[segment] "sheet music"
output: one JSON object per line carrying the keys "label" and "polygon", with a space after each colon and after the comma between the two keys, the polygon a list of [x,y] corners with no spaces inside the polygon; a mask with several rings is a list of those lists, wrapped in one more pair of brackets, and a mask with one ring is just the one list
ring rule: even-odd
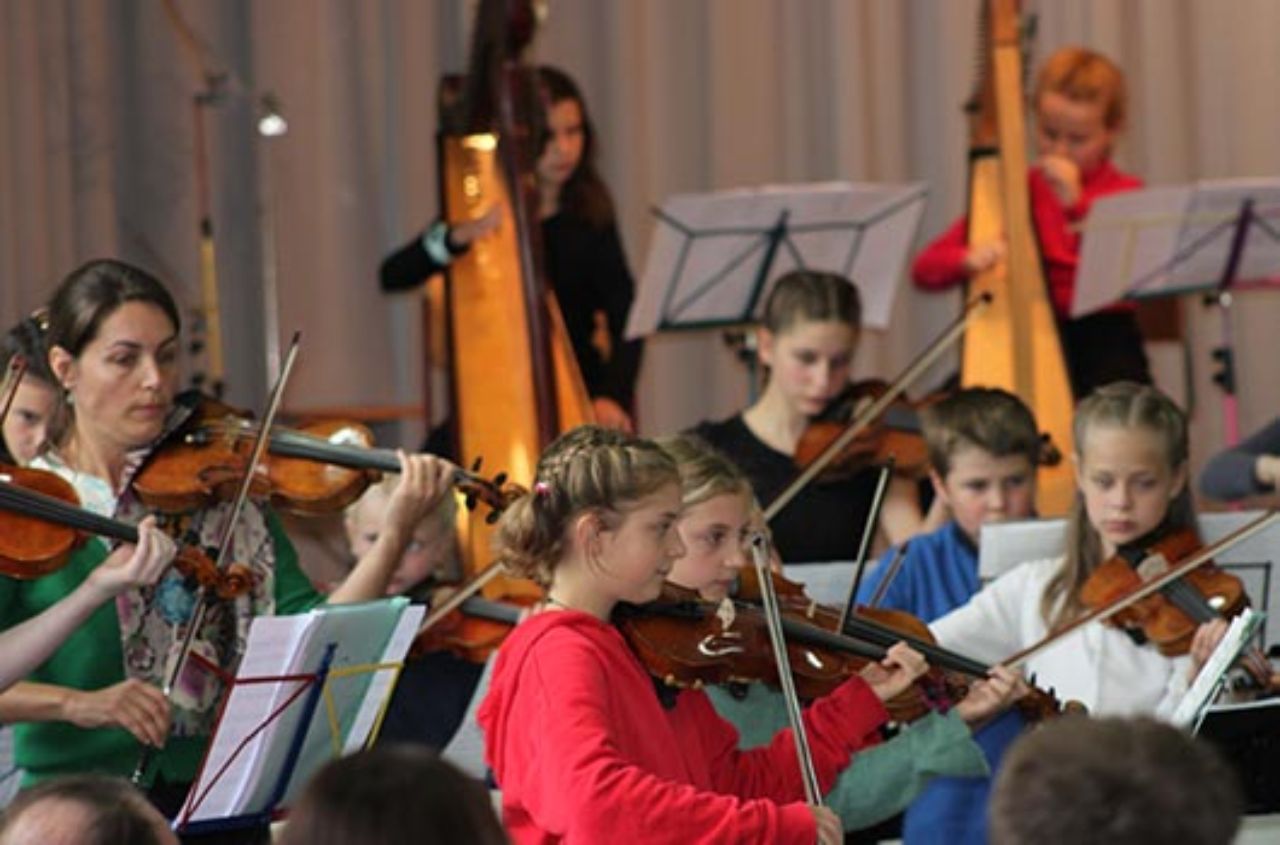
{"label": "sheet music", "polygon": [[1232,619],[1225,634],[1200,671],[1170,717],[1170,722],[1180,727],[1188,727],[1198,722],[1216,694],[1223,676],[1234,663],[1253,635],[1261,621],[1261,614],[1247,607],[1243,612]]}
{"label": "sheet music", "polygon": [[[671,196],[662,204],[627,327],[627,338],[642,337],[659,330],[712,324],[728,326],[756,318],[745,313],[754,293],[758,309],[778,277],[800,266],[841,273],[856,280],[862,296],[864,326],[886,329],[895,294],[924,210],[926,190],[922,184],[888,185],[833,182],[753,188]],[[787,237],[778,248],[763,290],[755,290],[771,231],[786,214]]]}
{"label": "sheet music", "polygon": [[[314,654],[307,665],[314,667],[321,657],[326,644],[333,643],[336,647],[326,688],[330,700],[321,699],[309,726],[284,799],[286,805],[315,770],[340,753],[375,676],[369,671],[347,674],[333,671],[351,667],[369,666],[380,662],[400,618],[409,606],[408,599],[398,597],[376,601],[327,607],[320,615],[311,638]],[[271,794],[284,770],[285,760],[282,754],[270,758],[248,807],[266,806],[271,798]],[[339,730],[336,745],[327,707],[331,701]]]}
{"label": "sheet music", "polygon": [[[299,686],[299,682],[236,684],[231,689],[217,730],[211,742],[204,768],[210,778],[229,764],[226,775],[215,781],[204,783],[208,793],[192,791],[185,803],[200,802],[192,820],[225,818],[239,813],[246,794],[260,775],[263,764],[262,756],[269,745],[271,730],[265,731],[245,746],[233,763],[232,758],[243,739],[263,722]],[[252,623],[247,639],[246,650],[237,674],[238,678],[262,677],[294,673],[304,650],[303,645],[315,620],[308,614],[300,615],[256,618]],[[296,715],[291,722],[296,726]]]}
{"label": "sheet music", "polygon": [[[269,723],[265,722],[305,681],[265,681],[233,685],[198,780],[184,806],[183,817],[194,806],[189,822],[223,819],[267,810],[284,771],[291,744],[301,727],[307,690]],[[316,672],[330,643],[336,646],[330,670],[379,663],[392,651],[393,634],[400,659],[409,646],[402,629],[421,617],[421,607],[407,613],[408,599],[396,598],[358,604],[323,606],[306,614],[256,618],[252,624],[236,681]],[[363,711],[381,704],[373,698],[375,688],[384,695],[390,691],[389,683],[375,684],[371,673],[330,678],[329,689],[333,699],[339,727],[338,748],[346,748],[358,723],[367,731],[373,720],[360,718]],[[292,773],[290,792],[335,753],[326,703],[321,699],[314,714]],[[233,761],[232,756],[248,734],[258,732]]]}
{"label": "sheet music", "polygon": [[[384,701],[393,693],[393,686],[398,676],[394,671],[380,670],[373,676],[346,738],[344,753],[352,753],[362,748],[368,740]],[[421,625],[426,609],[424,605],[410,605],[404,611],[380,659],[380,663],[403,663]]]}
{"label": "sheet music", "polygon": [[1247,235],[1235,283],[1280,282],[1280,179],[1207,180],[1189,185],[1160,187],[1105,196],[1093,202],[1085,227],[1071,315],[1085,315],[1127,297],[1138,298],[1204,290],[1220,284],[1226,270],[1237,218],[1246,199],[1253,199],[1255,219]]}

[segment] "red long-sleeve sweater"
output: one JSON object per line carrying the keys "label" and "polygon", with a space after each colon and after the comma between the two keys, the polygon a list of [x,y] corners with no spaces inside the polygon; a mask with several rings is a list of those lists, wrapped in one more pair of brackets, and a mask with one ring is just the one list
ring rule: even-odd
{"label": "red long-sleeve sweater", "polygon": [[[1070,207],[1063,205],[1041,170],[1032,167],[1029,174],[1030,199],[1050,294],[1056,314],[1065,319],[1069,317],[1074,291],[1076,269],[1079,262],[1081,234],[1073,228],[1084,220],[1093,201],[1104,195],[1141,188],[1140,178],[1121,172],[1107,161],[1083,176],[1080,199]],[[967,217],[962,217],[917,255],[912,267],[913,280],[919,288],[934,290],[951,287],[968,279],[963,262],[968,250]]]}
{"label": "red long-sleeve sweater", "polygon": [[[615,627],[583,613],[565,611],[541,613],[517,627],[504,643],[496,663],[491,689],[477,716],[486,738],[486,759],[502,791],[504,823],[514,843],[593,843],[602,842],[691,843],[766,842],[811,845],[816,839],[816,824],[805,802],[790,730],[779,733],[770,745],[744,752],[737,749],[737,731],[716,714],[704,692],[683,690],[672,710],[661,707],[650,677]],[[888,718],[882,704],[862,679],[854,678],[806,710],[805,721],[821,786],[828,790],[854,750],[875,741],[871,733]]]}

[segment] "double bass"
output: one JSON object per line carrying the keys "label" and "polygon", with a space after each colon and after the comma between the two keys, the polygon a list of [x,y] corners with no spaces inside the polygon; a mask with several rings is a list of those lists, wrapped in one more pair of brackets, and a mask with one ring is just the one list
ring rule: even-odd
{"label": "double bass", "polygon": [[[531,39],[537,16],[530,0],[481,0],[477,13],[470,69],[462,91],[446,83],[442,88],[440,149],[442,208],[449,223],[479,218],[498,206],[502,221],[496,232],[478,240],[450,265],[446,289],[447,334],[451,367],[451,395],[460,465],[471,466],[481,456],[489,470],[501,469],[519,483],[531,482],[539,454],[558,434],[593,420],[590,402],[559,307],[542,273],[534,164],[539,151],[543,108],[535,69],[519,65],[519,56]],[[461,531],[465,573],[474,574],[490,563],[491,527],[471,518]],[[486,595],[529,594],[531,590],[499,578],[485,588]]]}
{"label": "double bass", "polygon": [[[1018,396],[1031,410],[1039,426],[1061,455],[1072,453],[1073,394],[1034,229],[1028,183],[1027,137],[1023,91],[1023,65],[1017,0],[984,0],[979,45],[982,70],[975,96],[967,108],[971,117],[970,179],[968,213],[968,243],[979,244],[1004,239],[1008,247],[1005,260],[971,278],[969,295],[992,293],[992,305],[969,323],[962,350],[961,381],[964,386],[1000,387]],[[1041,465],[1038,478],[1038,507],[1043,516],[1061,515],[1068,509],[1075,489],[1070,464]]]}

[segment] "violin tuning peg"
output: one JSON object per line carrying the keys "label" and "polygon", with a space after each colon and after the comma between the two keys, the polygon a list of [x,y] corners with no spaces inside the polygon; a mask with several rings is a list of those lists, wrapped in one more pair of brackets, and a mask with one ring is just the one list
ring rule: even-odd
{"label": "violin tuning peg", "polygon": [[503,471],[498,473],[494,478],[492,483],[497,487],[502,487],[506,483],[508,476],[507,472]]}
{"label": "violin tuning peg", "polygon": [[483,457],[478,455],[472,463],[470,469],[471,473],[478,473],[481,468]]}
{"label": "violin tuning peg", "polygon": [[468,511],[472,511],[476,508],[477,502],[477,497],[473,494],[467,494],[464,499],[464,506]]}
{"label": "violin tuning peg", "polygon": [[486,515],[485,520],[486,524],[491,525],[496,524],[500,517],[500,513],[496,510],[492,510]]}

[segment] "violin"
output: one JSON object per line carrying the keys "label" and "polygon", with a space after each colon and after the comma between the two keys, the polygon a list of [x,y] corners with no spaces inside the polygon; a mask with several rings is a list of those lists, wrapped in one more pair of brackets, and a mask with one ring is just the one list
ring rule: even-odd
{"label": "violin", "polygon": [[[714,603],[701,600],[695,591],[667,583],[659,600],[642,606],[621,604],[615,612],[615,621],[630,645],[652,674],[669,685],[696,688],[709,684],[759,681],[777,686],[779,681],[762,612],[759,606],[743,600]],[[841,634],[823,626],[823,619],[810,618],[796,608],[794,585],[782,579],[783,622],[796,689],[801,698],[812,699],[827,694],[871,662],[882,660],[890,644],[904,639],[936,664],[911,688],[885,704],[895,722],[910,722],[965,696],[969,677],[986,677],[986,667],[890,631],[885,637],[868,637],[859,632]],[[1038,720],[1062,710],[1050,694],[1035,689],[1019,706],[1029,716]],[[946,662],[962,668],[960,672],[946,672],[939,667]]]}
{"label": "violin", "polygon": [[[251,493],[257,498],[269,498],[275,508],[304,516],[337,512],[357,499],[384,472],[399,472],[400,464],[394,450],[374,448],[372,434],[363,424],[328,419],[295,429],[273,426],[267,444],[269,456],[252,480]],[[252,442],[260,428],[245,415],[209,398],[190,394],[181,401],[198,402],[196,413],[155,451],[133,480],[133,489],[143,504],[164,514],[185,512],[231,498],[243,479]],[[469,510],[482,501],[492,509],[487,518],[491,523],[522,489],[506,483],[504,473],[491,480],[461,469],[455,475],[454,486],[465,495]]]}
{"label": "violin", "polygon": [[[1022,665],[1041,652],[1083,627],[1093,622],[1104,622],[1114,615],[1140,603],[1210,562],[1215,555],[1262,532],[1280,520],[1280,511],[1270,511],[1238,528],[1209,545],[1200,548],[1184,558],[1173,561],[1166,561],[1161,572],[1130,580],[1131,589],[1117,589],[1111,600],[1087,610],[1072,621],[1053,630],[1040,640],[1007,657],[1002,663],[1011,668]],[[1249,671],[1262,682],[1264,673],[1267,678],[1265,682],[1269,687],[1270,667],[1264,656],[1258,653],[1258,659],[1249,661]],[[1100,589],[1108,587],[1104,579],[1095,588]]]}
{"label": "violin", "polygon": [[[91,534],[131,543],[138,543],[137,527],[83,509],[72,485],[56,473],[34,469],[0,465],[0,574],[23,580],[35,579],[58,570],[69,560],[71,552]],[[233,563],[220,572],[212,559],[203,550],[187,545],[179,548],[173,564],[180,573],[213,590],[220,598],[229,599],[245,594],[252,587],[252,572],[242,564]]]}
{"label": "violin", "polygon": [[[719,604],[702,600],[696,591],[666,582],[659,599],[644,605],[618,604],[613,619],[636,654],[654,676],[671,686],[699,688],[708,684],[762,681],[777,686],[778,678],[762,611],[756,606],[729,600]],[[811,699],[826,694],[866,665],[866,661],[884,656],[881,651],[854,640],[843,650],[824,649],[792,663],[799,696]]]}
{"label": "violin", "polygon": [[[803,586],[773,572],[771,578],[784,614],[841,637],[853,637],[883,650],[901,640],[924,656],[930,664],[930,671],[890,709],[891,714],[897,709],[911,717],[907,722],[929,710],[949,707],[967,694],[971,681],[988,677],[990,667],[952,651],[939,647],[926,623],[906,611],[859,606],[844,622],[844,630],[840,629],[841,614],[837,609],[819,604],[807,595]],[[1041,690],[1029,684],[1029,692],[1014,705],[1031,722],[1059,715],[1064,709],[1052,690]],[[747,568],[740,579],[738,597],[749,602],[757,601],[761,591],[755,572]],[[1072,710],[1079,705],[1072,703],[1067,707]]]}
{"label": "violin", "polygon": [[[928,454],[917,411],[925,402],[915,403],[901,397],[890,402],[881,414],[853,437],[828,464],[822,477],[831,480],[851,477],[870,466],[893,462],[895,473],[912,477],[920,477],[928,468]],[[883,397],[890,387],[884,380],[872,379],[853,383],[839,394],[820,415],[810,422],[796,447],[794,461],[802,469],[813,463],[847,428],[857,409],[865,402]]]}
{"label": "violin", "polygon": [[844,451],[849,444],[883,415],[893,402],[897,401],[908,385],[918,378],[952,345],[961,337],[969,320],[989,306],[992,296],[988,293],[966,302],[959,316],[917,356],[894,381],[890,383],[864,407],[858,409],[854,416],[821,451],[807,463],[792,482],[764,507],[764,519],[769,522],[788,506],[803,489],[825,471],[829,463]]}
{"label": "violin", "polygon": [[[1143,638],[1167,657],[1188,654],[1196,631],[1200,625],[1218,619],[1237,615],[1249,605],[1249,598],[1240,579],[1217,566],[1209,560],[1155,592],[1108,617],[1105,623],[1131,631],[1140,631]],[[1152,579],[1167,573],[1175,562],[1189,558],[1200,550],[1203,545],[1193,529],[1185,528],[1166,534],[1153,542],[1124,547],[1094,570],[1081,588],[1081,602],[1091,610],[1102,608],[1131,593]],[[1246,655],[1245,667],[1260,684],[1269,685],[1272,676],[1266,657],[1256,650]]]}
{"label": "violin", "polygon": [[[848,478],[871,466],[892,464],[895,474],[912,478],[921,478],[930,467],[927,444],[923,434],[920,411],[942,398],[942,394],[932,394],[915,401],[900,397],[890,402],[881,415],[856,435],[838,453],[820,477],[831,480]],[[843,432],[859,406],[865,401],[878,399],[892,387],[881,379],[870,379],[853,383],[807,426],[795,450],[794,461],[801,470],[814,462]],[[1048,432],[1042,432],[1036,461],[1040,467],[1057,467],[1063,456]]]}

